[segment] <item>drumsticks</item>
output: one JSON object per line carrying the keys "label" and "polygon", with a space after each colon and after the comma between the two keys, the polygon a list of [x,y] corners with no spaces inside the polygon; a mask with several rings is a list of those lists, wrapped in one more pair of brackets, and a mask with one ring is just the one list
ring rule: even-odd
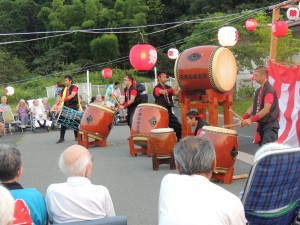
{"label": "drumsticks", "polygon": [[227,125],[223,125],[223,128],[227,128],[231,127],[240,126],[237,124],[229,124]]}
{"label": "drumsticks", "polygon": [[116,97],[113,93],[111,93],[111,97],[117,104],[120,109],[121,104],[118,102],[118,101]]}
{"label": "drumsticks", "polygon": [[244,120],[241,116],[236,113],[231,109],[228,110],[231,112],[242,121],[244,122]]}

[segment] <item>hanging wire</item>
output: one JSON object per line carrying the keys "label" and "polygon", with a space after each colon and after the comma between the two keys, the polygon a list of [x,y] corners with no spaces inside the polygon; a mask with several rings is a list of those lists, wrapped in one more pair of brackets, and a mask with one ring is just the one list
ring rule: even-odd
{"label": "hanging wire", "polygon": [[[204,22],[210,22],[208,21],[216,22],[216,18],[220,19],[221,18],[227,18],[231,15],[240,15],[228,20],[228,22],[233,23],[238,22],[249,14],[257,13],[268,9],[268,7],[265,7],[257,9],[243,12],[242,14],[240,13],[232,14],[223,16],[213,17],[205,19],[197,19],[185,21],[159,24],[156,24],[157,26],[169,24],[178,24],[172,27],[160,30],[155,32],[143,34],[139,29],[131,32],[132,33],[140,33],[140,34],[144,43],[144,39],[143,35],[150,35],[165,31],[170,29],[174,29],[182,25],[190,23],[199,23],[200,21]],[[118,63],[128,61],[129,57],[125,56],[117,59],[106,62],[101,63],[83,67],[76,69],[65,71],[58,73],[49,74],[42,77],[30,78],[12,82],[2,83],[1,85],[13,84],[22,83],[26,82],[39,80],[55,76],[60,76],[72,73],[80,73],[83,71],[102,67],[114,63]],[[157,47],[157,49],[165,49],[176,44],[180,44],[196,38],[200,36],[209,32],[216,31],[225,24],[209,29],[195,35],[190,36],[176,41],[162,46]],[[40,39],[51,38],[71,34],[75,32],[83,32],[92,33],[97,30],[102,30],[100,29],[91,29],[89,30],[65,31],[54,31],[57,32],[67,32],[67,33],[56,35],[45,37]],[[145,26],[137,26],[134,28],[148,27],[155,26],[153,25],[149,25]],[[17,35],[22,34],[20,33],[12,33],[12,35]],[[40,32],[33,32],[29,34],[35,34]],[[0,34],[0,36],[4,36],[6,34]],[[23,42],[21,41],[14,41],[17,42]],[[218,21],[224,21],[223,19]],[[1,45],[6,43],[0,43]],[[114,28],[108,28],[110,29],[114,29]],[[120,31],[121,33],[125,31]],[[107,28],[103,28],[104,29],[109,29]],[[120,29],[122,28],[115,28]],[[32,40],[34,39],[29,39]]]}

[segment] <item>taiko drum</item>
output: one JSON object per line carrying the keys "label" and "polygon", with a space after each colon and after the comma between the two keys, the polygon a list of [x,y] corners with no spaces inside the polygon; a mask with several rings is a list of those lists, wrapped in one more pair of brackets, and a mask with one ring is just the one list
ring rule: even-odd
{"label": "taiko drum", "polygon": [[167,109],[163,107],[156,104],[152,104],[146,103],[144,104],[139,104],[134,113],[133,118],[131,129],[131,135],[135,144],[142,147],[146,147],[147,145],[148,138],[151,130],[159,128],[167,128],[169,123],[168,114],[168,113]]}
{"label": "taiko drum", "polygon": [[84,131],[97,137],[102,139],[106,139],[108,136],[112,128],[114,119],[114,111],[111,109],[107,107],[93,104],[89,104],[85,111],[81,120],[80,127],[80,131]]}
{"label": "taiko drum", "polygon": [[238,154],[238,136],[236,131],[234,130],[224,128],[209,126],[203,126],[200,136],[208,139],[211,140],[214,146],[216,154],[216,163],[217,171],[220,171],[225,170],[233,166],[235,162],[236,158]]}
{"label": "taiko drum", "polygon": [[226,92],[231,90],[234,86],[236,81],[237,75],[237,66],[235,58],[232,52],[228,49],[223,47],[215,46],[199,46],[187,49],[180,54],[175,63],[174,72],[177,82],[181,89],[185,93],[194,94],[200,91],[209,89],[213,89],[219,92]]}
{"label": "taiko drum", "polygon": [[171,128],[158,128],[160,129],[155,129],[151,130],[149,138],[149,142],[152,154],[156,155],[157,156],[170,156],[173,154],[174,148],[177,142],[177,138],[175,133],[173,129]]}

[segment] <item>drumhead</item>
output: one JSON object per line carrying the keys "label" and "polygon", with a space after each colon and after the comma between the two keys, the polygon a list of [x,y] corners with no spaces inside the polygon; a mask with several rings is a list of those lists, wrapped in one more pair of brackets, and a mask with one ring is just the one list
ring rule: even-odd
{"label": "drumhead", "polygon": [[141,103],[143,104],[139,104],[137,107],[137,108],[148,107],[159,108],[166,111],[168,110],[164,107],[156,104],[146,103]]}
{"label": "drumhead", "polygon": [[237,135],[237,131],[235,130],[228,129],[219,127],[209,126],[203,126],[202,128],[202,132],[220,133],[230,135]]}
{"label": "drumhead", "polygon": [[159,128],[157,129],[153,129],[149,132],[152,133],[167,133],[174,132],[173,128]]}
{"label": "drumhead", "polygon": [[213,58],[211,68],[211,72],[210,70],[213,80],[214,84],[215,84],[217,89],[222,92],[230,91],[234,86],[237,78],[237,64],[235,58],[233,54],[230,50],[226,48],[220,47],[215,52]]}
{"label": "drumhead", "polygon": [[87,107],[93,107],[101,109],[104,111],[106,111],[110,113],[114,114],[114,111],[110,108],[105,106],[97,105],[92,103],[87,105],[89,106]]}

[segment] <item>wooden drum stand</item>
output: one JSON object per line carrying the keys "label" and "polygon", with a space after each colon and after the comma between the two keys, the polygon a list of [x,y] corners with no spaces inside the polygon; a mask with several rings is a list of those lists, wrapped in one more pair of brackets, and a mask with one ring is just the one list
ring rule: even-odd
{"label": "wooden drum stand", "polygon": [[[226,92],[218,92],[212,89],[207,89],[209,90],[205,90],[205,93],[201,95],[196,95],[186,94],[182,91],[180,92],[179,97],[181,104],[182,133],[182,137],[193,135],[191,128],[187,123],[186,114],[188,112],[192,109],[195,109],[204,116],[204,120],[206,120],[206,112],[208,112],[208,122],[210,125],[218,127],[219,123],[218,110],[219,106],[223,107],[224,125],[228,125],[233,124],[233,117],[229,109],[232,109],[233,105],[233,90]],[[228,184],[232,183],[233,176],[234,170],[234,166],[225,170],[220,171],[216,171],[213,175],[212,179],[218,180],[223,182],[224,184]]]}

